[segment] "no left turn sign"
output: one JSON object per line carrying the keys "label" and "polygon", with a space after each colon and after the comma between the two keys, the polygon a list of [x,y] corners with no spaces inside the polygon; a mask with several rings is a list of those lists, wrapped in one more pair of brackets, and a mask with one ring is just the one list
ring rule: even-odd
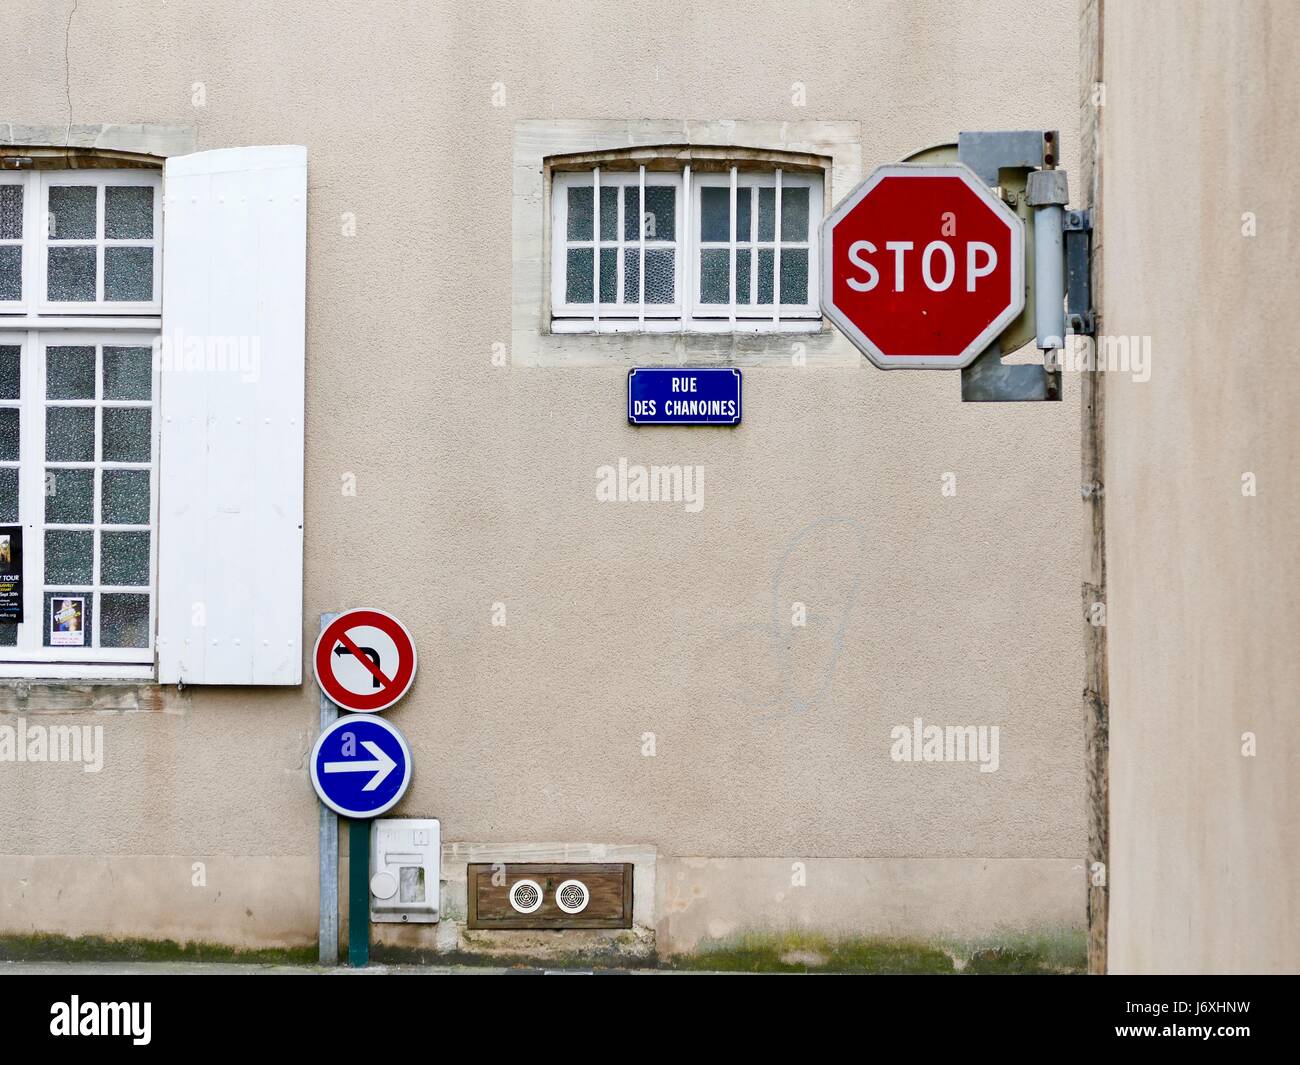
{"label": "no left turn sign", "polygon": [[413,682],[417,664],[414,643],[407,628],[392,615],[377,609],[364,608],[346,611],[328,625],[318,638],[313,653],[313,668],[318,685],[328,698],[344,709],[361,713],[379,712],[391,706],[404,696]]}

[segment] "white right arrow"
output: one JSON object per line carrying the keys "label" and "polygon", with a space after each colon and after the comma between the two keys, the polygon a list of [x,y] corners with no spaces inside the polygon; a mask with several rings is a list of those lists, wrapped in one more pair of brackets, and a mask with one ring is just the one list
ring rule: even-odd
{"label": "white right arrow", "polygon": [[372,761],[341,761],[325,763],[323,769],[324,773],[373,772],[374,776],[362,789],[366,792],[374,791],[398,764],[390,757],[373,741],[362,741],[362,746],[376,759]]}

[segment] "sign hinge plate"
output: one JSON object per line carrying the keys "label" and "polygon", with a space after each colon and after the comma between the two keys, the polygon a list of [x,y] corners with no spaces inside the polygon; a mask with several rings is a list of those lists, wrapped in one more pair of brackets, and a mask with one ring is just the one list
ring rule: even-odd
{"label": "sign hinge plate", "polygon": [[1066,314],[1067,328],[1074,334],[1095,337],[1096,331],[1095,316],[1091,296],[1092,238],[1092,211],[1087,209],[1065,211],[1063,219],[1066,263]]}

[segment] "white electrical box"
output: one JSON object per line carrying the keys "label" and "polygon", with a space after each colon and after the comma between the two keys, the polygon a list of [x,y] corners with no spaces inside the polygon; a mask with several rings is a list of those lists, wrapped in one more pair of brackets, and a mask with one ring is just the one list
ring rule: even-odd
{"label": "white electrical box", "polygon": [[440,825],[437,819],[374,819],[371,824],[370,857],[370,917],[372,922],[394,922],[429,923],[439,921],[441,850]]}

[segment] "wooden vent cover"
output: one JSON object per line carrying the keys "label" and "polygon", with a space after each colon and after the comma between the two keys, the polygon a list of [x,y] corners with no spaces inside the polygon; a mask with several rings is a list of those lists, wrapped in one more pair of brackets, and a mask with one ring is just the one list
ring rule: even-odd
{"label": "wooden vent cover", "polygon": [[[612,929],[632,927],[633,864],[626,863],[520,863],[503,865],[471,862],[467,874],[468,922],[469,929]],[[518,906],[537,906],[529,912],[521,912]],[[579,912],[565,912],[580,906]],[[535,902],[540,890],[540,906]]]}

